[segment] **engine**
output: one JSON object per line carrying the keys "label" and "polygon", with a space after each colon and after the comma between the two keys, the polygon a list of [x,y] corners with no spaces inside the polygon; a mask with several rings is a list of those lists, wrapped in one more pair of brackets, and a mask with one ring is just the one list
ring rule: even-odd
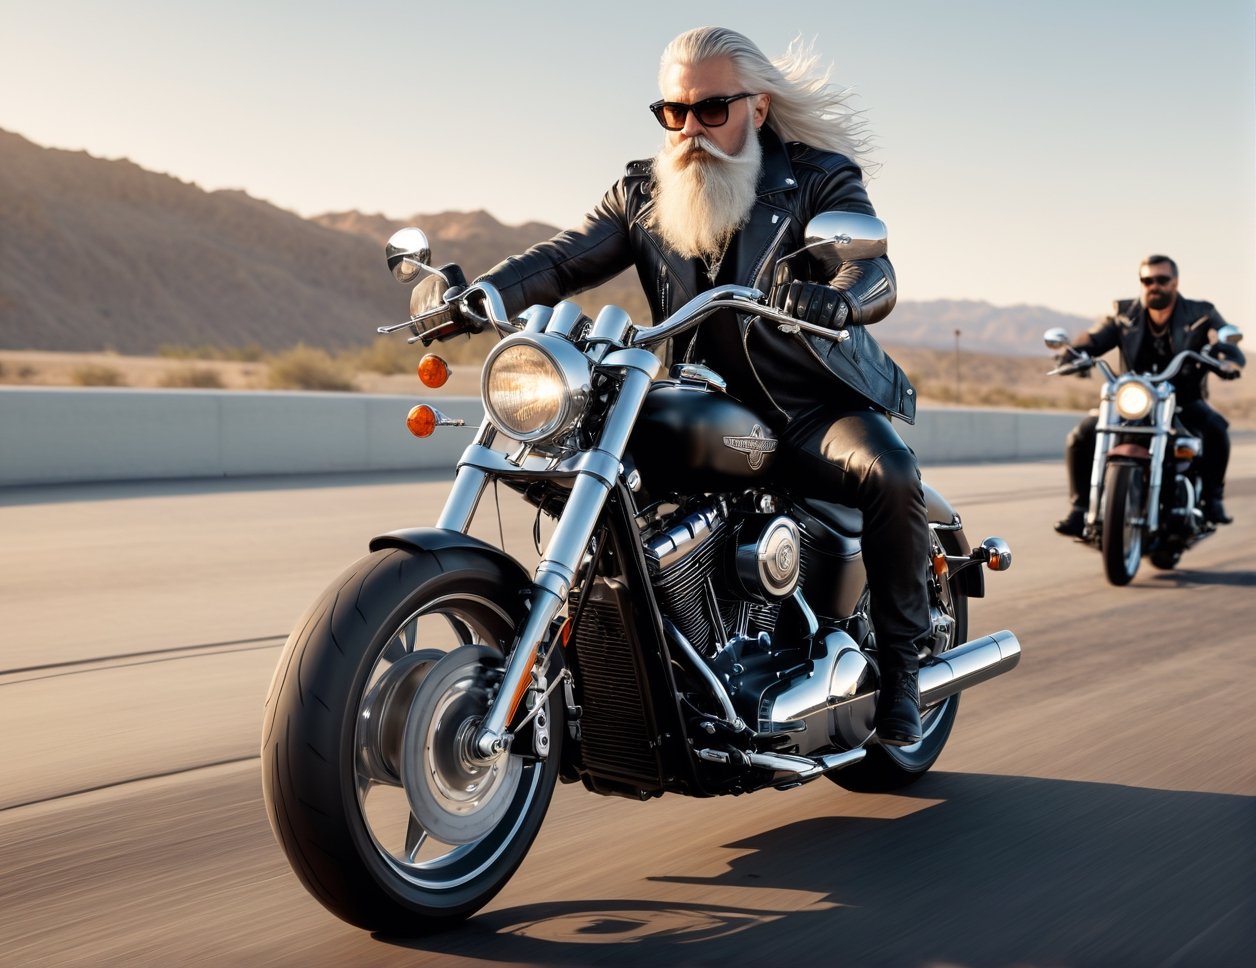
{"label": "engine", "polygon": [[712,503],[672,519],[645,542],[644,550],[661,611],[701,655],[711,658],[732,640],[770,634],[776,625],[781,601],[790,596],[803,578],[802,544],[797,524],[786,515],[731,513],[720,503]]}

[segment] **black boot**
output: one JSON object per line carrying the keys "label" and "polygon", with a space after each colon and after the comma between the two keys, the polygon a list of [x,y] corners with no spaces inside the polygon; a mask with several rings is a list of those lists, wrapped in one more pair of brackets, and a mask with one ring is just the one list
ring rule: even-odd
{"label": "black boot", "polygon": [[1205,500],[1204,513],[1206,520],[1214,524],[1229,524],[1233,522],[1233,518],[1227,514],[1221,496],[1215,496]]}
{"label": "black boot", "polygon": [[1056,522],[1054,526],[1056,532],[1063,535],[1081,538],[1084,533],[1086,508],[1074,507],[1066,517]]}
{"label": "black boot", "polygon": [[908,746],[921,741],[922,735],[919,705],[918,676],[916,672],[897,668],[883,670],[874,718],[876,735],[881,745]]}

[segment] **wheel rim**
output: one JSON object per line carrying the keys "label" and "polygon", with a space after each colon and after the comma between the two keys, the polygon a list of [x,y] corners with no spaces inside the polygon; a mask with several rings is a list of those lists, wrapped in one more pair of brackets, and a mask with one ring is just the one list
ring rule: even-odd
{"label": "wheel rim", "polygon": [[[481,644],[499,652],[499,642],[512,637],[515,623],[504,609],[485,597],[459,593],[428,602],[405,618],[384,640],[362,690],[355,731],[354,784],[359,814],[378,860],[396,875],[429,892],[451,891],[472,880],[492,866],[510,844],[538,790],[542,775],[539,763],[515,760],[513,789],[501,798],[501,819],[488,833],[464,844],[443,841],[414,817],[401,777],[405,728],[414,695],[438,661],[455,648]],[[443,767],[445,783],[455,782],[458,768]]]}
{"label": "wheel rim", "polygon": [[448,844],[471,844],[489,835],[507,813],[520,782],[522,761],[518,757],[502,754],[487,759],[473,745],[492,696],[492,681],[483,661],[495,654],[481,647],[467,646],[454,651],[431,670],[431,674],[416,693],[407,718],[403,743],[401,776],[413,816],[428,834]]}

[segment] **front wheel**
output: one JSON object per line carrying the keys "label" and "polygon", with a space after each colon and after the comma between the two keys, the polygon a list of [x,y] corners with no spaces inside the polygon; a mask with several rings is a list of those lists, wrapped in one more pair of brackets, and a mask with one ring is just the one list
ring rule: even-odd
{"label": "front wheel", "polygon": [[1111,584],[1122,587],[1134,578],[1140,565],[1145,524],[1146,489],[1146,475],[1143,465],[1130,463],[1110,463],[1106,469],[1104,480],[1102,547],[1106,575]]}
{"label": "front wheel", "polygon": [[470,742],[500,679],[502,660],[526,614],[527,575],[507,560],[468,549],[431,553],[388,548],[361,559],[334,582],[290,637],[268,697],[262,749],[264,797],[271,825],[292,866],[311,894],[341,919],[366,929],[408,933],[469,915],[493,898],[520,864],[539,830],[554,788],[561,752],[561,710],[547,703],[544,717],[552,728],[547,759],[535,758],[531,730],[519,749],[489,761],[477,756]]}

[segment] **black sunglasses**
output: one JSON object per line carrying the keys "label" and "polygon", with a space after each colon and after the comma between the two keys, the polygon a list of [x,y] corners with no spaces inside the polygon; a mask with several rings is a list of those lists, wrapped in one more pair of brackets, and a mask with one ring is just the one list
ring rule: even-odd
{"label": "black sunglasses", "polygon": [[1173,278],[1172,276],[1163,274],[1139,278],[1143,286],[1148,287],[1154,284],[1161,286],[1167,285]]}
{"label": "black sunglasses", "polygon": [[683,130],[688,113],[692,111],[697,119],[704,127],[711,128],[722,126],[727,122],[729,115],[729,103],[756,95],[747,92],[728,96],[709,97],[693,104],[660,100],[649,105],[650,110],[665,129],[671,131]]}

